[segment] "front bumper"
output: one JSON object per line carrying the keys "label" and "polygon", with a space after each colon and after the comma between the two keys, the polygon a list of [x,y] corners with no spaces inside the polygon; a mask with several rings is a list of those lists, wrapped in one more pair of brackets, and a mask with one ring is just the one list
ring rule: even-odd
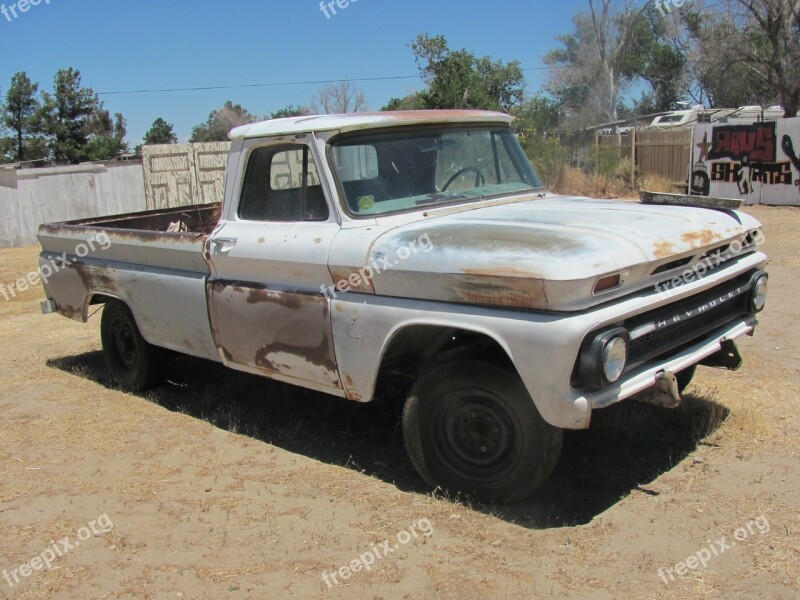
{"label": "front bumper", "polygon": [[628,398],[656,384],[658,374],[665,371],[677,373],[720,351],[723,347],[723,343],[727,340],[733,340],[745,334],[752,334],[758,322],[755,316],[749,315],[733,322],[713,332],[700,341],[677,352],[668,359],[642,366],[626,374],[624,381],[612,387],[580,397],[579,401],[586,401],[591,409],[603,408]]}

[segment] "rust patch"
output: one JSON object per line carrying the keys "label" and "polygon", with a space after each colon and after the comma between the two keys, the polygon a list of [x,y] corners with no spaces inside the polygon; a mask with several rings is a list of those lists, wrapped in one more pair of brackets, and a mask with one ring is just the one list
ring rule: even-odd
{"label": "rust patch", "polygon": [[244,284],[237,282],[226,281],[216,280],[211,285],[212,291],[216,293],[220,293],[229,288],[233,291],[237,293],[244,293],[245,288]]}
{"label": "rust patch", "polygon": [[93,268],[88,266],[84,263],[76,262],[67,267],[77,273],[80,278],[87,293],[99,291],[119,294],[119,288],[115,281],[108,275],[103,272],[96,272]]}
{"label": "rust patch", "polygon": [[352,378],[349,374],[344,374],[344,384],[347,395],[350,400],[359,401],[359,402],[364,401],[362,397],[356,390],[355,383]]}
{"label": "rust patch", "polygon": [[[212,231],[218,222],[221,215],[221,202],[211,204],[187,206],[174,208],[151,210],[114,216],[75,220],[61,223],[43,225],[44,231],[57,234],[61,231],[71,231],[80,230],[84,227],[89,226],[106,229],[120,229],[124,232],[114,234],[122,236],[129,235],[132,237],[139,236],[145,237],[149,234],[167,234],[167,229],[171,223],[179,220],[186,225],[189,233],[199,233],[206,234]],[[179,233],[171,231],[168,235],[186,236],[187,232]]]}
{"label": "rust patch", "polygon": [[491,267],[493,268],[471,269],[464,269],[463,273],[470,275],[493,277],[528,279],[541,279],[541,276],[536,274],[520,270],[513,267]]}
{"label": "rust patch", "polygon": [[709,245],[715,241],[721,239],[720,235],[710,230],[704,230],[696,232],[689,232],[682,235],[681,239],[692,246],[692,248],[700,248]]}
{"label": "rust patch", "polygon": [[278,373],[279,369],[267,358],[270,352],[269,347],[263,346],[257,353],[255,359],[255,364],[260,367],[265,369],[271,371]]}
{"label": "rust patch", "polygon": [[[365,276],[371,274],[366,267],[362,268],[365,275],[363,278],[357,267],[343,267],[331,266],[330,270],[334,283],[335,291],[339,292],[354,291],[375,294],[372,280]],[[353,282],[359,283],[355,286]]]}
{"label": "rust patch", "polygon": [[317,238],[314,239],[314,243],[316,244],[320,244],[322,242],[322,238],[317,237]]}
{"label": "rust patch", "polygon": [[654,256],[657,258],[663,258],[677,254],[671,241],[662,241],[654,244]]}
{"label": "rust patch", "polygon": [[528,309],[545,309],[548,305],[543,281],[529,276],[525,278],[515,277],[480,276],[474,275],[464,277],[454,285],[453,290],[458,300],[473,304],[500,306]]}
{"label": "rust patch", "polygon": [[[265,288],[250,288],[247,297],[247,304],[272,303],[292,309],[296,309],[301,307],[301,300],[298,294],[294,293],[273,291]],[[243,289],[233,289],[238,292],[243,292]]]}
{"label": "rust patch", "polygon": [[336,373],[336,366],[330,358],[329,353],[329,343],[327,335],[323,335],[322,339],[319,345],[313,348],[297,346],[283,342],[276,342],[267,346],[262,346],[257,353],[255,359],[255,364],[261,367],[269,370],[286,374],[291,374],[291,369],[284,365],[282,369],[277,368],[273,362],[267,357],[271,354],[284,353],[301,357],[311,364],[323,368],[332,373]]}

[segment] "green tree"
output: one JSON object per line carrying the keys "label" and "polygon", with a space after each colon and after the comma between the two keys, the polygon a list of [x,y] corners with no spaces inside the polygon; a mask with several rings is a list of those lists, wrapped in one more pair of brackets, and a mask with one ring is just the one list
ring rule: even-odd
{"label": "green tree", "polygon": [[530,161],[534,166],[544,182],[549,187],[555,186],[559,183],[563,167],[568,163],[568,150],[562,146],[558,135],[561,107],[556,100],[539,94],[525,101],[514,110],[513,114],[516,118],[513,125],[519,137],[520,142]]}
{"label": "green tree", "polygon": [[55,77],[53,94],[43,93],[43,116],[44,130],[50,137],[50,148],[55,162],[77,163],[88,159],[88,142],[94,128],[98,127],[96,112],[101,106],[94,91],[90,88],[81,87],[81,76],[79,71],[71,68],[58,70]]}
{"label": "green tree", "polygon": [[655,9],[640,14],[634,23],[630,46],[622,59],[623,71],[632,79],[637,77],[649,84],[649,89],[633,106],[633,114],[637,115],[674,110],[686,95],[688,79],[688,61],[686,55],[671,42],[668,32],[667,22]]}
{"label": "green tree", "polygon": [[[144,143],[148,145],[159,144],[174,144],[178,141],[173,129],[173,125],[169,123],[164,119],[159,117],[153,123],[151,127],[145,135],[143,139]],[[138,150],[136,154],[140,154]]]}
{"label": "green tree", "polygon": [[421,34],[410,44],[427,88],[418,95],[392,102],[394,106],[423,99],[425,108],[437,109],[469,108],[508,111],[521,102],[524,96],[525,80],[519,61],[503,62],[494,60],[490,57],[479,57],[465,49],[451,51],[444,36]]}
{"label": "green tree", "polygon": [[113,136],[98,135],[91,138],[88,143],[86,152],[89,160],[95,161],[106,160],[118,157],[123,153],[127,151],[127,144]]}
{"label": "green tree", "polygon": [[250,113],[240,105],[234,105],[231,101],[227,101],[221,108],[214,111],[210,114],[206,123],[198,125],[194,127],[189,141],[193,143],[200,142],[216,142],[227,141],[229,132],[236,127],[261,120]]}
{"label": "green tree", "polygon": [[380,108],[383,111],[420,110],[427,109],[427,100],[424,92],[415,92],[402,98],[391,98],[384,107]]}
{"label": "green tree", "polygon": [[305,116],[310,114],[309,109],[303,106],[295,106],[290,104],[270,114],[269,119],[273,119]]}
{"label": "green tree", "polygon": [[12,135],[10,143],[10,160],[21,161],[42,158],[41,145],[35,142],[41,131],[41,105],[36,96],[38,89],[38,84],[31,82],[25,72],[18,72],[13,76],[0,113],[0,123],[8,129]]}
{"label": "green tree", "polygon": [[515,130],[524,137],[540,136],[548,137],[558,133],[561,106],[555,99],[538,94],[526,100],[515,109],[512,114],[516,117],[514,123]]}
{"label": "green tree", "polygon": [[94,161],[105,160],[115,158],[129,149],[123,139],[126,133],[125,120],[121,113],[116,113],[113,121],[108,110],[103,109],[102,103],[99,102],[89,126],[90,134],[86,149],[88,159]]}

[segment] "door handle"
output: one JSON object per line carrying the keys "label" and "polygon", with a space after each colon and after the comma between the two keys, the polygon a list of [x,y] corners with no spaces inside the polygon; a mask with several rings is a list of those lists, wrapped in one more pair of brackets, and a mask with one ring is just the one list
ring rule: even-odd
{"label": "door handle", "polygon": [[216,237],[211,240],[211,253],[215,255],[224,254],[230,252],[235,246],[237,242],[237,238]]}

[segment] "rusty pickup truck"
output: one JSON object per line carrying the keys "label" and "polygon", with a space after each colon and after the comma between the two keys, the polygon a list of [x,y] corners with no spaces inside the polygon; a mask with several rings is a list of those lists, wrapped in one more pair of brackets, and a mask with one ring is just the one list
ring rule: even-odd
{"label": "rusty pickup truck", "polygon": [[[138,390],[160,383],[166,349],[222,363],[229,367],[360,402],[372,402],[384,378],[400,374],[408,381],[401,419],[407,452],[419,475],[432,486],[468,493],[479,499],[510,503],[526,498],[548,478],[561,452],[563,429],[589,428],[592,412],[629,398],[675,407],[698,364],[735,369],[741,362],[733,339],[753,332],[767,293],[766,257],[759,249],[762,225],[750,215],[732,209],[661,205],[561,196],[548,192],[524,155],[506,114],[479,111],[414,111],[298,117],[251,124],[232,130],[223,202],[40,226],[41,264],[54,273],[44,284],[43,311],[86,323],[91,306],[102,304],[101,337],[108,370],[122,389]],[[102,234],[108,244],[90,244]]]}

